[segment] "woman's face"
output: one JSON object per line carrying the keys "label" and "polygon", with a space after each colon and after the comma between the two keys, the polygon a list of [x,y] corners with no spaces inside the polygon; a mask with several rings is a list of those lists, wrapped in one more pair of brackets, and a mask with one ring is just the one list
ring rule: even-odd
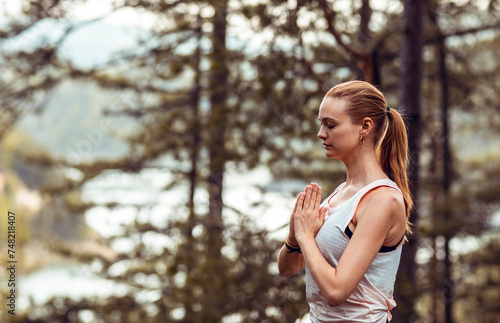
{"label": "woman's face", "polygon": [[350,156],[353,151],[359,147],[360,133],[362,129],[362,126],[353,124],[350,117],[345,113],[348,103],[346,100],[342,99],[328,97],[323,100],[320,106],[318,118],[321,124],[319,132],[317,136],[321,139],[328,158],[334,158],[344,160]]}

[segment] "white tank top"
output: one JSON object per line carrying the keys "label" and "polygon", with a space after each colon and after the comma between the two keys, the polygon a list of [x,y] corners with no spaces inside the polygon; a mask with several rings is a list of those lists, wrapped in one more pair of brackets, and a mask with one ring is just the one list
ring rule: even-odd
{"label": "white tank top", "polygon": [[[310,309],[310,320],[315,323],[324,322],[368,322],[385,323],[392,318],[390,311],[397,305],[393,298],[393,292],[395,280],[400,260],[402,248],[398,246],[395,250],[378,253],[359,284],[343,304],[336,306],[330,306],[322,295],[306,265],[305,271],[306,275],[306,296]],[[338,192],[345,183],[341,184],[329,197],[322,202],[321,206],[330,207],[325,216],[325,221],[315,239],[321,253],[331,266],[336,267],[350,239],[345,232],[346,228],[351,221],[354,215],[360,200],[366,193],[375,188],[382,186],[391,187],[400,191],[398,187],[392,180],[382,179],[373,182],[363,188],[347,201],[339,206],[333,208],[328,205],[329,200]]]}

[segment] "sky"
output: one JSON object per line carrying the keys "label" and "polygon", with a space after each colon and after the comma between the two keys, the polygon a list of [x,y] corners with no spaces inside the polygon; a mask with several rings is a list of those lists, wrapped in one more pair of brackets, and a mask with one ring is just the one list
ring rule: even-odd
{"label": "sky", "polygon": [[[81,23],[99,18],[99,20],[87,25],[83,25],[71,33],[59,48],[59,54],[62,58],[71,60],[77,66],[83,68],[89,68],[97,64],[103,64],[108,61],[113,53],[119,50],[133,49],[137,43],[137,38],[153,27],[156,18],[153,14],[140,10],[125,8],[113,12],[109,1],[90,0],[74,6],[68,15],[68,20],[59,20],[47,19],[36,24],[13,40],[7,40],[1,48],[11,49],[36,47],[40,42],[46,41],[53,42],[62,36],[63,30],[70,24]],[[5,0],[0,0],[0,27],[11,21],[22,19],[22,8],[20,0],[9,1]]]}

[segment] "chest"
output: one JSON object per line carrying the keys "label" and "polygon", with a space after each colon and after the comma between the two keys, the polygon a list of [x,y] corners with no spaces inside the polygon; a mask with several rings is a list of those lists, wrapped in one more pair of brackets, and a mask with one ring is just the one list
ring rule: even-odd
{"label": "chest", "polygon": [[349,241],[348,237],[344,234],[344,224],[347,220],[347,215],[345,210],[347,207],[345,202],[343,206],[336,208],[332,208],[327,212],[327,216],[323,225],[317,234],[316,241],[318,248],[324,257],[332,266],[336,267]]}
{"label": "chest", "polygon": [[[334,213],[338,213],[344,209],[345,209],[345,206],[348,206],[356,196],[358,192],[354,190],[341,190],[338,192],[333,194],[327,201],[327,206],[335,211]],[[355,213],[352,217],[350,227],[351,225],[355,226],[357,222]]]}

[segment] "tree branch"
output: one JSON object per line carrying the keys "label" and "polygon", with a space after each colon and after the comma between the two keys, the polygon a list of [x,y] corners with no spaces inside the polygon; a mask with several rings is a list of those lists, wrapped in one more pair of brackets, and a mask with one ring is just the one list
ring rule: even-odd
{"label": "tree branch", "polygon": [[471,28],[452,32],[447,34],[439,34],[434,36],[434,37],[426,39],[425,44],[431,43],[438,42],[446,39],[450,37],[458,36],[462,36],[483,31],[490,29],[495,29],[500,28],[500,22],[496,22],[496,23],[488,25],[476,27]]}
{"label": "tree branch", "polygon": [[326,0],[318,0],[321,7],[323,9],[324,15],[328,25],[328,31],[332,34],[339,45],[353,58],[360,60],[367,61],[370,59],[370,55],[360,49],[345,43],[342,39],[341,34],[337,30],[334,25],[335,16],[335,12],[331,8]]}
{"label": "tree branch", "polygon": [[350,57],[352,59],[357,61],[357,66],[363,73],[364,79],[371,84],[378,84],[380,80],[379,80],[377,60],[377,53],[373,50],[367,52],[343,42],[341,35],[335,27],[334,23],[335,17],[335,13],[326,0],[318,0],[319,5],[323,10],[326,21],[328,26],[328,30],[334,37],[339,46],[345,50]]}

